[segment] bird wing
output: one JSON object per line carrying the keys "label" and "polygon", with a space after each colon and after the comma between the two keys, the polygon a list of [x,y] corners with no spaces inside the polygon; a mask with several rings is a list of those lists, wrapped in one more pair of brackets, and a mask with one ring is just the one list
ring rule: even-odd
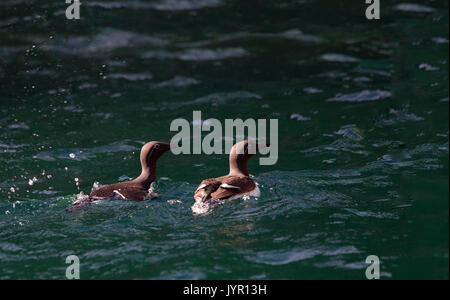
{"label": "bird wing", "polygon": [[206,197],[210,195],[210,194],[218,189],[221,183],[217,178],[213,178],[215,179],[207,179],[202,181],[199,186],[196,190],[194,194],[194,199],[201,199],[206,196]]}
{"label": "bird wing", "polygon": [[244,194],[253,190],[256,186],[254,182],[251,178],[247,177],[237,177],[229,176],[222,179],[221,183],[217,190],[210,194],[211,200],[216,200],[227,199],[232,197],[238,195]]}
{"label": "bird wing", "polygon": [[93,191],[90,195],[91,198],[98,199],[104,198],[106,200],[123,200],[128,199],[126,200],[142,201],[146,198],[149,192],[142,187],[138,185],[133,185],[129,182],[120,183],[116,184],[103,186],[98,189]]}

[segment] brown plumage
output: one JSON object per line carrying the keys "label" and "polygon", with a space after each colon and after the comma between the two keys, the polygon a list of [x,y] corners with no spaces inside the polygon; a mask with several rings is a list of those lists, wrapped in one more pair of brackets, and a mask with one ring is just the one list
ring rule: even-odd
{"label": "brown plumage", "polygon": [[159,157],[170,149],[170,145],[171,144],[153,141],[144,145],[141,150],[140,158],[142,170],[140,176],[133,180],[125,182],[102,186],[96,189],[93,189],[89,196],[74,203],[75,206],[77,206],[97,200],[108,200],[125,199],[137,201],[142,201],[157,194],[151,194],[150,188],[153,182],[156,178],[156,163]]}
{"label": "brown plumage", "polygon": [[203,202],[212,203],[219,200],[234,198],[253,192],[257,189],[256,183],[249,177],[248,166],[248,160],[255,154],[250,154],[258,151],[258,145],[254,142],[255,152],[249,151],[249,142],[246,140],[233,146],[230,153],[229,159],[230,171],[228,175],[217,178],[203,180],[195,192],[194,196],[195,202]]}

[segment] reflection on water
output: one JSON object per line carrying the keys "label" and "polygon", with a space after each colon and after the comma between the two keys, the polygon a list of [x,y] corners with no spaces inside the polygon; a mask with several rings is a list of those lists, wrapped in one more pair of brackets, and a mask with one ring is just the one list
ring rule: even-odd
{"label": "reflection on water", "polygon": [[[364,279],[365,257],[378,254],[382,263],[382,278],[448,278],[448,1],[394,1],[383,6],[382,21],[370,22],[364,18],[365,1],[278,1],[274,2],[203,0],[113,1],[87,1],[82,8],[79,22],[64,19],[65,2],[8,0],[0,3],[0,239],[1,279],[62,279],[65,273],[64,257],[76,253],[82,261],[84,278],[189,279],[314,279],[337,278]],[[158,169],[159,199],[139,203],[118,201],[100,202],[70,213],[65,212],[81,191],[88,193],[94,182],[113,183],[139,175],[139,149],[148,140],[171,140],[170,123],[177,118],[191,119],[193,110],[201,110],[203,119],[279,118],[280,157],[276,166],[259,166],[254,158],[249,167],[261,189],[262,197],[223,202],[203,216],[192,213],[193,192],[202,179],[226,174],[227,156],[162,156]]]}

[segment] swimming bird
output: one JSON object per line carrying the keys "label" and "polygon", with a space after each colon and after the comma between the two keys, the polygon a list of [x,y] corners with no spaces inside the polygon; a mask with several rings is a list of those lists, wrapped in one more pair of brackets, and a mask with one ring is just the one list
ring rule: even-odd
{"label": "swimming bird", "polygon": [[101,186],[92,190],[89,196],[83,197],[74,203],[74,206],[78,206],[99,200],[128,200],[141,201],[159,196],[153,192],[153,183],[156,178],[156,165],[157,161],[163,154],[171,149],[171,144],[156,141],[152,141],[144,145],[141,150],[140,159],[142,170],[140,176],[133,180],[125,182]]}
{"label": "swimming bird", "polygon": [[[229,174],[221,177],[203,180],[195,192],[194,197],[196,203],[206,203],[210,205],[216,204],[221,200],[228,199],[230,200],[239,198],[245,195],[250,195],[256,197],[260,197],[260,191],[257,185],[250,177],[248,170],[248,162],[251,157],[258,152],[260,147],[257,143],[246,140],[234,145],[230,151],[229,160]],[[253,147],[252,151],[250,151],[250,147]]]}

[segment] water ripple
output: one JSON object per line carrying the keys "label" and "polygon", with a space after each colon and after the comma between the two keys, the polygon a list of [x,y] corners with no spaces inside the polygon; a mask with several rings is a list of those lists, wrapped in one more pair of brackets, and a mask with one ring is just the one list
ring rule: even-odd
{"label": "water ripple", "polygon": [[363,91],[355,93],[346,94],[342,95],[338,95],[334,97],[327,100],[329,102],[358,102],[375,101],[382,100],[386,98],[390,98],[392,96],[391,92],[387,91],[379,90],[363,90]]}

